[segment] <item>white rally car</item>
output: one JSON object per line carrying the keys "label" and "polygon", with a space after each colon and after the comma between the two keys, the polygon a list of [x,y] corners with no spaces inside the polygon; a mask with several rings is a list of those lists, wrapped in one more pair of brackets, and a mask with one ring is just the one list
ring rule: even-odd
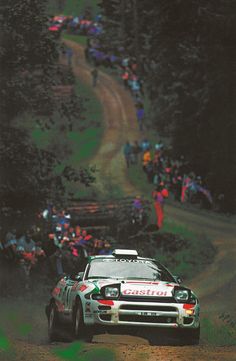
{"label": "white rally car", "polygon": [[153,259],[139,257],[136,250],[120,250],[116,249],[111,255],[90,257],[84,272],[69,277],[67,276],[61,279],[53,290],[51,299],[46,307],[49,335],[50,340],[55,340],[58,336],[66,323],[72,325],[75,336],[80,339],[91,341],[92,337],[102,327],[107,331],[117,329],[122,326],[152,330],[153,335],[157,330],[159,334],[168,330],[178,336],[186,344],[198,344],[200,335],[199,302],[195,294],[189,289],[181,285],[177,277],[173,276],[163,265]]}

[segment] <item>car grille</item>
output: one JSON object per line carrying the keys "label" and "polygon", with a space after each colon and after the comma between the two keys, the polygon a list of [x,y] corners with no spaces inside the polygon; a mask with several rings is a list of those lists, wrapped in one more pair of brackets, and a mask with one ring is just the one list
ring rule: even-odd
{"label": "car grille", "polygon": [[142,305],[124,304],[120,306],[120,309],[127,310],[136,310],[155,311],[162,311],[169,312],[176,311],[176,308],[172,306],[158,305]]}
{"label": "car grille", "polygon": [[163,303],[177,303],[176,300],[172,297],[148,297],[130,296],[126,296],[122,295],[121,297],[120,295],[119,301],[134,302],[142,302]]}
{"label": "car grille", "polygon": [[128,322],[151,323],[160,323],[165,324],[172,323],[176,323],[176,317],[162,316],[155,316],[157,317],[152,316],[148,316],[132,315],[119,315],[119,320],[122,321]]}

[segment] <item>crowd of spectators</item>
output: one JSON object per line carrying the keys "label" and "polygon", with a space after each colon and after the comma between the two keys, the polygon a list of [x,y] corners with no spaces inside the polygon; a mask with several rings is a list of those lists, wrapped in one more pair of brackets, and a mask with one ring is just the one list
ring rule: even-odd
{"label": "crowd of spectators", "polygon": [[188,202],[195,203],[201,203],[202,206],[206,208],[211,208],[213,201],[211,194],[204,179],[199,175],[195,174],[183,157],[179,159],[172,159],[169,155],[167,150],[162,142],[157,143],[153,145],[146,139],[141,142],[135,141],[132,145],[128,140],[123,149],[127,167],[129,167],[137,163],[142,164],[142,168],[146,175],[148,183],[152,184],[157,187],[167,188],[170,193],[172,194],[174,199],[182,203]]}
{"label": "crowd of spectators", "polygon": [[101,19],[102,19],[101,15],[97,15],[93,21],[91,18],[91,16],[88,12],[87,14],[76,16],[70,16],[60,15],[55,16],[53,15],[49,17],[48,22],[48,28],[50,32],[55,33],[61,33],[61,31],[65,31],[70,34],[75,35],[97,36],[101,34],[103,30]]}
{"label": "crowd of spectators", "polygon": [[111,244],[106,240],[98,238],[91,234],[74,222],[70,214],[66,210],[59,211],[54,207],[50,206],[39,214],[39,224],[33,227],[28,231],[19,233],[14,229],[10,230],[0,242],[0,258],[24,271],[25,275],[26,286],[28,287],[28,273],[36,267],[39,271],[50,277],[59,277],[65,274],[77,272],[84,267],[88,256],[106,254],[111,254]]}
{"label": "crowd of spectators", "polygon": [[137,60],[135,56],[131,57],[123,47],[113,48],[108,49],[104,46],[102,42],[99,34],[91,35],[87,37],[87,45],[85,49],[85,56],[86,60],[96,68],[103,66],[107,68],[115,69],[119,76],[125,88],[125,89],[129,90],[133,98],[136,108],[136,115],[140,132],[143,131],[143,123],[145,114],[144,109],[144,99],[143,101],[144,94],[143,81],[140,76],[140,72],[138,66]]}

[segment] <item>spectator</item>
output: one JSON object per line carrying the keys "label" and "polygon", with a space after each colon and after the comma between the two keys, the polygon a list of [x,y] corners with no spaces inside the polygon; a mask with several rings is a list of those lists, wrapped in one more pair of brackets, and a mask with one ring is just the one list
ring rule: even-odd
{"label": "spectator", "polygon": [[134,143],[133,147],[132,148],[132,152],[134,159],[134,163],[137,164],[139,156],[142,150],[139,144],[138,143],[137,139]]}
{"label": "spectator", "polygon": [[146,169],[149,162],[151,162],[151,154],[149,148],[148,148],[144,151],[143,158],[143,169],[146,173]]}
{"label": "spectator", "polygon": [[139,127],[140,132],[141,131],[143,130],[143,126],[144,112],[144,108],[142,107],[138,107],[136,111],[137,119]]}
{"label": "spectator", "polygon": [[132,147],[129,141],[127,141],[124,147],[124,154],[126,162],[127,167],[128,169],[131,163],[131,159]]}
{"label": "spectator", "polygon": [[125,88],[129,88],[128,87],[129,74],[128,70],[125,70],[122,75],[123,83]]}
{"label": "spectator", "polygon": [[73,50],[71,48],[67,48],[66,51],[67,62],[68,66],[71,66],[72,64]]}
{"label": "spectator", "polygon": [[161,191],[162,190],[160,186],[158,186],[152,193],[152,197],[154,200],[154,205],[156,214],[157,222],[157,227],[158,229],[162,228],[163,224],[164,216],[164,212],[163,208],[164,204],[164,198]]}
{"label": "spectator", "polygon": [[142,151],[145,152],[147,150],[151,149],[151,145],[149,141],[146,139],[144,139],[141,144]]}

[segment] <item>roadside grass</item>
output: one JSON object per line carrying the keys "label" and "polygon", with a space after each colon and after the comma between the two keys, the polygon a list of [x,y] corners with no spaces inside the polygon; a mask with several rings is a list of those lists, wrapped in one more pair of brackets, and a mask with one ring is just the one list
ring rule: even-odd
{"label": "roadside grass", "polygon": [[158,251],[157,258],[162,262],[170,267],[173,273],[188,281],[192,278],[199,272],[200,272],[212,262],[217,251],[205,234],[196,234],[189,229],[187,225],[178,223],[169,217],[165,217],[163,228],[158,233],[164,236],[170,234],[176,235],[179,243],[175,249],[165,249]]}
{"label": "roadside grass", "polygon": [[81,45],[86,46],[87,42],[87,37],[83,35],[75,35],[71,34],[63,33],[63,39],[70,40],[75,42]]}
{"label": "roadside grass", "polygon": [[204,342],[205,343],[215,346],[236,346],[236,329],[235,325],[233,326],[230,325],[223,322],[218,322],[214,321],[207,317],[202,317],[201,322],[201,338]]}
{"label": "roadside grass", "polygon": [[85,109],[83,113],[83,127],[86,128],[82,131],[76,129],[76,124],[74,124],[75,130],[62,133],[58,132],[57,125],[52,129],[45,131],[41,130],[37,125],[31,123],[31,132],[33,139],[38,147],[47,148],[50,143],[56,139],[59,143],[68,142],[68,146],[70,147],[70,155],[62,163],[62,165],[70,165],[76,168],[78,166],[87,164],[96,152],[100,144],[103,131],[103,112],[101,104],[91,89],[91,87],[86,84],[76,80],[76,94],[84,99],[84,103]]}
{"label": "roadside grass", "polygon": [[0,354],[1,356],[1,351],[8,351],[10,348],[10,344],[9,340],[3,331],[0,328]]}
{"label": "roadside grass", "polygon": [[154,185],[149,183],[148,184],[147,178],[145,173],[142,169],[142,166],[141,159],[138,163],[138,164],[131,165],[127,170],[127,175],[130,181],[133,185],[134,187],[140,191],[142,195],[148,198],[152,197],[151,196],[151,193],[154,188]]}
{"label": "roadside grass", "polygon": [[85,344],[81,342],[73,342],[71,345],[61,348],[54,349],[54,353],[61,359],[65,361],[75,360],[86,361],[93,361],[97,360],[108,361],[115,361],[116,359],[115,353],[113,351],[103,347],[99,346],[91,350],[87,350]]}

